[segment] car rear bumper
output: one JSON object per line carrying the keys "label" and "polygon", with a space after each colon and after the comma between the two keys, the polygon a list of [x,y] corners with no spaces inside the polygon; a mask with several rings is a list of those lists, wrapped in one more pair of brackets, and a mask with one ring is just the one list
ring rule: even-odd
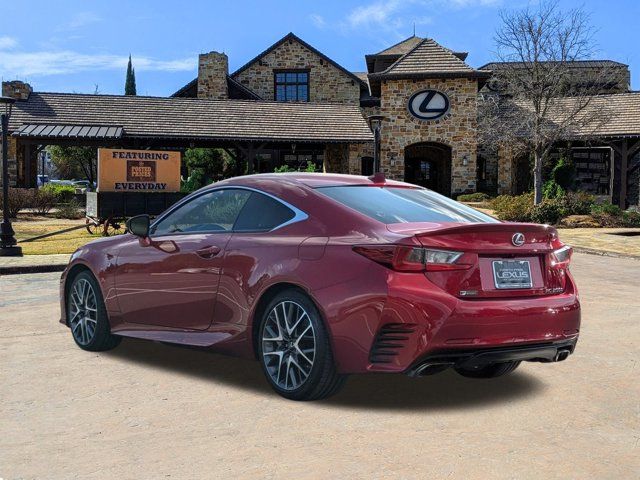
{"label": "car rear bumper", "polygon": [[436,352],[430,354],[418,360],[409,368],[404,373],[410,376],[421,376],[450,367],[459,367],[466,368],[481,367],[489,364],[513,361],[534,361],[543,363],[562,361],[574,352],[577,341],[577,338],[569,340],[547,343],[488,348],[465,349]]}

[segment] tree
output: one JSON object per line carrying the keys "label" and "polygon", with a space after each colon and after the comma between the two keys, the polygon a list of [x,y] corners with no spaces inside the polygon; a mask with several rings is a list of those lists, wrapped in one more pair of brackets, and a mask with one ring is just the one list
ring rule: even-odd
{"label": "tree", "polygon": [[188,192],[196,190],[213,182],[233,175],[235,164],[224,151],[220,149],[200,148],[194,148],[185,150],[184,161],[188,171],[188,179],[183,182],[183,190]]}
{"label": "tree", "polygon": [[587,139],[609,118],[605,107],[592,109],[592,102],[608,83],[612,72],[605,66],[577,73],[573,61],[591,58],[595,49],[588,15],[580,8],[561,12],[557,7],[557,0],[542,0],[535,9],[501,12],[502,25],[495,34],[497,56],[501,63],[489,85],[492,93],[482,95],[479,106],[479,129],[482,143],[510,149],[512,154],[530,153],[533,158],[534,203],[541,203],[543,196],[543,165],[558,142],[576,138]]}
{"label": "tree", "polygon": [[129,57],[126,75],[125,88],[125,95],[133,96],[137,95],[136,89],[135,70],[132,66],[132,60],[130,54]]}
{"label": "tree", "polygon": [[97,175],[96,170],[97,148],[93,147],[59,146],[51,146],[49,149],[52,161],[55,167],[58,176],[62,178],[73,179],[85,179],[92,183],[96,180]]}

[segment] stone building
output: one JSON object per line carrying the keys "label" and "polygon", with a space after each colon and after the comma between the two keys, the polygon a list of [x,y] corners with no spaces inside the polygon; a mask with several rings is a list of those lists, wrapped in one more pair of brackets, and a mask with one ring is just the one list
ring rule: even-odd
{"label": "stone building", "polygon": [[[311,162],[321,171],[371,175],[376,167],[392,178],[419,184],[452,197],[467,192],[518,193],[529,188],[530,167],[527,158],[515,158],[507,151],[495,152],[478,142],[478,100],[487,94],[504,94],[492,73],[508,65],[495,62],[476,69],[465,63],[467,53],[453,51],[428,38],[410,37],[379,52],[365,55],[367,72],[351,72],[291,32],[233,72],[229,72],[227,55],[214,51],[199,56],[197,77],[169,97],[133,97],[38,93],[22,82],[3,82],[3,94],[18,98],[9,128],[13,131],[9,152],[13,182],[23,186],[35,186],[35,155],[44,145],[59,144],[179,148],[210,146],[224,148],[245,163],[238,174],[270,171],[282,165],[301,169]],[[572,143],[571,154],[580,166],[584,188],[623,204],[637,203],[640,135],[640,92],[629,92],[630,74],[626,65],[608,60],[573,62],[569,83],[577,89],[585,82],[601,81],[601,99],[616,113],[610,123],[589,143]],[[380,126],[379,165],[374,166],[374,137],[369,125],[373,115]],[[117,137],[107,135],[113,126],[119,128]]]}

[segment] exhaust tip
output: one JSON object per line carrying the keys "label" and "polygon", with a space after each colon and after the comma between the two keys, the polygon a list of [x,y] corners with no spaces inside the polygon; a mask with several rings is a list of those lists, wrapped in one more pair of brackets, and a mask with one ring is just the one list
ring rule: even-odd
{"label": "exhaust tip", "polygon": [[571,352],[568,350],[559,350],[556,355],[555,361],[562,361],[566,359],[570,354]]}

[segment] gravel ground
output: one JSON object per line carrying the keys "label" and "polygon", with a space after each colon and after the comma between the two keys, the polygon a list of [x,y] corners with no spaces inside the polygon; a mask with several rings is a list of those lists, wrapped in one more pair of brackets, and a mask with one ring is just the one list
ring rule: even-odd
{"label": "gravel ground", "polygon": [[640,479],[640,297],[637,284],[638,260],[575,254],[573,270],[581,288],[583,307],[583,331],[576,353],[565,362],[551,365],[525,364],[510,376],[488,381],[465,379],[450,372],[419,379],[388,375],[353,376],[341,394],[324,402],[297,403],[281,399],[271,392],[256,362],[225,357],[217,354],[127,339],[114,351],[95,355],[76,348],[67,329],[57,322],[58,273],[0,276],[0,478],[92,479],[225,478],[302,478],[393,478],[624,479]]}

